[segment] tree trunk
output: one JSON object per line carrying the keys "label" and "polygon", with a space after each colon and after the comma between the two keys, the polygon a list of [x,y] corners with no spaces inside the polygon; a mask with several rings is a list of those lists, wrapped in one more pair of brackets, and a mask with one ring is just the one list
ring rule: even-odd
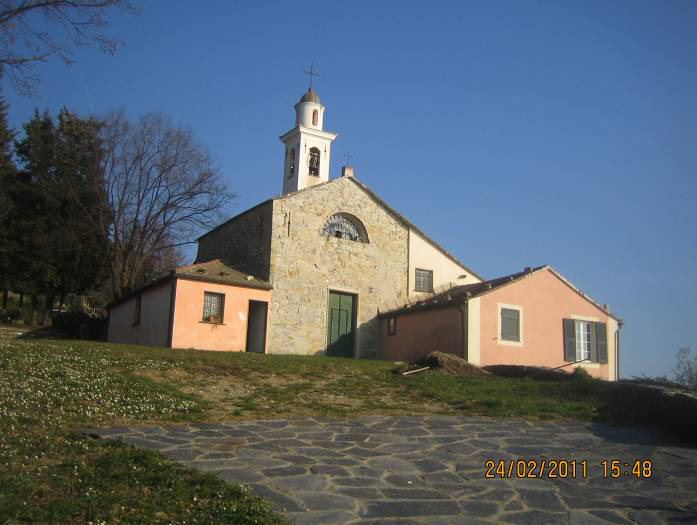
{"label": "tree trunk", "polygon": [[38,299],[38,295],[36,294],[32,294],[31,312],[30,325],[32,327],[36,326],[37,319]]}
{"label": "tree trunk", "polygon": [[2,308],[6,310],[7,309],[8,299],[8,290],[3,290],[2,301]]}
{"label": "tree trunk", "polygon": [[50,325],[51,319],[51,314],[54,301],[54,295],[53,294],[46,296],[45,306],[42,324],[45,327]]}
{"label": "tree trunk", "polygon": [[19,305],[20,311],[23,307],[24,297],[24,293],[22,292],[20,292],[19,297]]}

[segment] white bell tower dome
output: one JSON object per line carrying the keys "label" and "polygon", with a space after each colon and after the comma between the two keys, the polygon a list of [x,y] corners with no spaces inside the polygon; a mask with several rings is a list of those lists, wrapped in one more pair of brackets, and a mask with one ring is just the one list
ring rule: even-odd
{"label": "white bell tower dome", "polygon": [[329,180],[329,173],[331,150],[331,144],[338,134],[323,130],[323,120],[325,107],[321,104],[319,95],[310,87],[295,106],[296,115],[295,127],[280,137],[285,146],[285,154],[283,184],[283,194],[291,193],[316,184]]}

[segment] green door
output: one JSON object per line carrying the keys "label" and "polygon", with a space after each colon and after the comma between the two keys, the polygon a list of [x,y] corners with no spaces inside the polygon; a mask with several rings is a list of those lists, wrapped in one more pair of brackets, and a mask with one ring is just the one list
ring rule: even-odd
{"label": "green door", "polygon": [[336,292],[330,292],[328,319],[329,317],[328,336],[327,355],[341,357],[353,357],[354,353],[355,306],[355,295]]}

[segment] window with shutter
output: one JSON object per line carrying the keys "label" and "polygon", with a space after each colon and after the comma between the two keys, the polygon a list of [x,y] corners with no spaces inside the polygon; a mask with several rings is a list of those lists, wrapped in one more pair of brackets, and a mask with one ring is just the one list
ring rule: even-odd
{"label": "window with shutter", "polygon": [[501,303],[498,303],[498,333],[497,342],[502,345],[524,347],[524,335],[523,331],[524,317],[523,309],[521,306]]}
{"label": "window with shutter", "polygon": [[565,361],[570,362],[586,360],[595,363],[601,363],[603,364],[608,362],[607,339],[607,326],[605,323],[581,320],[569,319],[563,319],[564,347],[564,357]]}
{"label": "window with shutter", "polygon": [[418,267],[415,271],[415,291],[422,292],[426,292],[430,293],[433,292],[433,270],[418,269]]}
{"label": "window with shutter", "polygon": [[563,319],[564,348],[564,360],[568,362],[572,362],[576,360],[575,357],[576,353],[575,322],[573,319]]}
{"label": "window with shutter", "polygon": [[501,339],[508,341],[520,341],[520,314],[519,310],[507,308],[501,308]]}
{"label": "window with shutter", "polygon": [[605,323],[595,322],[596,329],[597,347],[597,361],[603,364],[608,362],[608,353],[607,330],[607,326]]}

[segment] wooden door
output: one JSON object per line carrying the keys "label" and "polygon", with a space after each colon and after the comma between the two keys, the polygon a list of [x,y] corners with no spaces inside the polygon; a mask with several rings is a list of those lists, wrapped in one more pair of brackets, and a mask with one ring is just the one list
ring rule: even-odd
{"label": "wooden door", "polygon": [[356,320],[356,299],[355,295],[338,292],[330,292],[328,318],[328,332],[327,355],[341,357],[354,357],[354,336]]}

